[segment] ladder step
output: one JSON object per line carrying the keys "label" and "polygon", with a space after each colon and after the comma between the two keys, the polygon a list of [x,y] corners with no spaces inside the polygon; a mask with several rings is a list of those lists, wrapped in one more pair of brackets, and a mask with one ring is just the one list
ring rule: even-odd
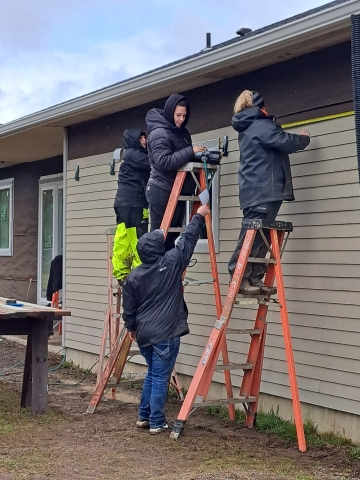
{"label": "ladder step", "polygon": [[[178,169],[179,173],[181,171],[193,171],[204,170],[204,166],[203,162],[189,162],[182,167]],[[217,170],[218,165],[214,164],[208,164],[207,162],[206,167],[208,172],[216,172]]]}
{"label": "ladder step", "polygon": [[249,257],[248,260],[248,262],[253,263],[259,263],[272,264],[276,264],[276,261],[274,259],[264,258]]}
{"label": "ladder step", "polygon": [[186,230],[182,227],[170,227],[168,230],[168,232],[179,233],[181,233],[185,231]]}
{"label": "ladder step", "polygon": [[143,383],[145,378],[136,378],[134,379],[121,380],[121,381],[117,383],[116,384],[115,379],[110,379],[107,385],[109,386],[107,387],[124,387],[130,385]]}
{"label": "ladder step", "polygon": [[214,279],[202,280],[198,280],[186,277],[185,277],[183,281],[183,286],[195,286],[205,284],[212,284],[214,283]]}
{"label": "ladder step", "polygon": [[253,364],[251,363],[242,363],[238,364],[230,363],[227,365],[216,365],[216,366],[215,370],[218,371],[237,370],[252,370],[253,366]]}
{"label": "ladder step", "polygon": [[201,408],[211,406],[224,405],[233,404],[237,404],[252,403],[256,401],[256,397],[252,397],[248,396],[250,397],[243,397],[227,398],[223,399],[209,400],[203,402],[199,401],[198,403],[195,399],[193,406],[197,408]]}
{"label": "ladder step", "polygon": [[226,333],[230,335],[233,334],[243,334],[258,335],[261,333],[260,329],[236,329],[228,328],[226,331]]}
{"label": "ladder step", "polygon": [[195,202],[200,201],[200,200],[199,196],[193,196],[195,195],[188,196],[180,195],[178,199],[180,201],[190,201]]}
{"label": "ladder step", "polygon": [[140,350],[138,349],[130,349],[128,355],[129,356],[141,355],[140,354]]}

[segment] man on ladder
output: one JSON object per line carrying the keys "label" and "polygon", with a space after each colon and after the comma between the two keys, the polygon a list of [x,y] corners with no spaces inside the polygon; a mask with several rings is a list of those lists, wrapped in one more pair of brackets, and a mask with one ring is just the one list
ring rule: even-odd
{"label": "man on ladder", "polygon": [[165,415],[165,406],[167,395],[169,378],[174,367],[179,350],[180,342],[180,337],[189,333],[189,328],[187,323],[188,311],[183,294],[182,275],[189,263],[209,210],[208,205],[204,205],[199,208],[174,248],[166,252],[165,245],[164,230],[158,230],[145,234],[139,241],[137,247],[142,264],[131,272],[123,286],[123,317],[125,326],[130,333],[131,340],[137,341],[141,353],[144,357],[148,366],[148,371],[143,387],[138,419],[136,425],[140,428],[150,428],[150,434],[157,434],[169,428]]}

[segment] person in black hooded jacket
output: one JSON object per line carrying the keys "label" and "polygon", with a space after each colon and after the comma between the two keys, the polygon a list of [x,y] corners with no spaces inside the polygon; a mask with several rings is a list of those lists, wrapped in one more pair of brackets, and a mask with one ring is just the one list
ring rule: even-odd
{"label": "person in black hooded jacket", "polygon": [[[160,227],[178,169],[195,159],[195,153],[206,151],[205,147],[199,146],[192,146],[191,136],[186,128],[190,115],[190,106],[185,97],[178,94],[173,94],[167,100],[163,110],[153,108],[147,113],[146,122],[149,133],[148,142],[148,150],[151,169],[150,177],[146,192],[146,196],[149,203],[151,228],[152,232]],[[186,202],[178,202],[172,220],[171,227],[182,227],[186,209]],[[195,193],[195,183],[190,173],[188,172],[182,190],[182,195],[191,195]],[[178,233],[169,232],[165,244],[166,250],[173,249]]]}
{"label": "person in black hooded jacket", "polygon": [[146,147],[146,135],[144,131],[139,129],[125,129],[123,136],[123,147],[125,150],[119,170],[118,181],[118,187],[114,203],[114,208],[116,216],[117,228],[114,239],[114,244],[112,260],[113,266],[113,273],[120,283],[124,281],[131,269],[140,264],[140,260],[137,253],[136,246],[138,239],[148,231],[148,205],[145,194],[146,185],[148,181],[150,173],[150,167]]}
{"label": "person in black hooded jacket", "polygon": [[139,241],[137,247],[142,264],[131,272],[123,286],[123,317],[125,326],[129,332],[132,340],[136,340],[141,353],[144,357],[148,366],[148,373],[144,383],[138,419],[136,425],[141,428],[150,427],[150,434],[159,433],[168,428],[164,412],[168,386],[168,381],[175,364],[180,344],[180,337],[189,333],[189,328],[187,323],[188,311],[183,294],[182,275],[189,262],[204,224],[206,215],[210,212],[207,205],[200,207],[190,222],[174,248],[166,252],[163,230],[158,230],[145,234]]}
{"label": "person in black hooded jacket", "polygon": [[[268,115],[263,99],[259,93],[246,90],[237,98],[234,109],[235,114],[232,119],[232,126],[238,133],[238,138],[240,154],[240,163],[238,176],[239,188],[240,207],[243,211],[244,219],[261,219],[274,222],[283,201],[290,201],[294,200],[289,154],[305,149],[310,144],[310,133],[304,129],[299,135],[285,132],[275,121],[275,117]],[[262,281],[267,266],[263,263],[248,263],[240,288],[239,293],[251,295],[267,294],[271,295],[276,293],[276,287],[266,287]],[[232,279],[247,229],[242,227],[237,245],[228,265],[229,272]],[[265,258],[267,251],[267,247],[258,231],[250,255],[252,257]],[[270,243],[270,231],[265,228],[264,233]]]}

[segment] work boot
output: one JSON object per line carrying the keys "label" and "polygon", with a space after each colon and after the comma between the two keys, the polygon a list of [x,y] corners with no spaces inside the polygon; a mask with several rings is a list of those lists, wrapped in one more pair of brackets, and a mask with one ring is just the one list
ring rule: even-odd
{"label": "work boot", "polygon": [[240,286],[239,290],[239,294],[241,294],[249,296],[254,296],[259,295],[261,294],[261,290],[259,287],[255,286],[253,286],[250,284],[248,279],[243,279]]}
{"label": "work boot", "polygon": [[277,288],[275,287],[270,287],[265,285],[261,280],[257,279],[250,279],[251,284],[252,286],[260,289],[262,294],[267,295],[275,295],[277,292]]}

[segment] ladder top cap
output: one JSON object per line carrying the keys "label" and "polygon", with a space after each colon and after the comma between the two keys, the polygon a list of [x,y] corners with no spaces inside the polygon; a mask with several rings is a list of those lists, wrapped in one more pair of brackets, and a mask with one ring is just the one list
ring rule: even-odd
{"label": "ladder top cap", "polygon": [[290,222],[285,222],[279,221],[271,222],[261,219],[247,219],[242,221],[242,225],[244,228],[249,230],[253,229],[257,230],[264,229],[270,229],[291,232],[293,231],[293,224]]}
{"label": "ladder top cap", "polygon": [[[189,162],[182,167],[178,169],[179,172],[184,171],[204,170],[204,163],[200,162]],[[214,164],[210,164],[206,163],[206,169],[209,171],[217,171],[217,169],[218,165]]]}

